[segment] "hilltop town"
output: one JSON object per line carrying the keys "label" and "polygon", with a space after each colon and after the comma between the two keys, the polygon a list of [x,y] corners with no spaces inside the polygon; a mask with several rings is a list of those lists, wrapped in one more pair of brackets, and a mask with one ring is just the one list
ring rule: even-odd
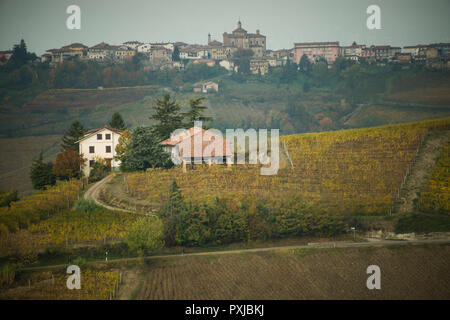
{"label": "hilltop town", "polygon": [[[90,47],[80,43],[74,43],[58,48],[49,49],[37,60],[41,62],[47,62],[52,68],[63,62],[76,59],[103,62],[123,63],[137,55],[141,56],[144,66],[144,70],[170,69],[183,70],[188,63],[203,64],[210,66],[219,65],[231,72],[239,70],[239,62],[236,57],[244,55],[250,55],[250,71],[254,74],[259,74],[263,75],[269,72],[269,68],[282,66],[289,62],[299,63],[304,54],[311,63],[325,60],[330,67],[338,57],[354,61],[364,61],[379,63],[398,63],[406,65],[413,63],[424,63],[429,67],[440,69],[448,69],[450,65],[450,43],[437,43],[400,47],[388,45],[369,45],[353,43],[347,46],[340,45],[339,41],[319,42],[296,42],[291,49],[267,50],[267,38],[257,30],[253,34],[243,28],[241,21],[237,21],[237,28],[230,33],[224,32],[222,42],[215,40],[208,33],[207,44],[190,44],[183,42],[167,42],[161,43],[151,42],[129,41],[119,45],[114,45],[103,42]],[[12,55],[13,51],[0,51],[0,63],[5,64]]]}

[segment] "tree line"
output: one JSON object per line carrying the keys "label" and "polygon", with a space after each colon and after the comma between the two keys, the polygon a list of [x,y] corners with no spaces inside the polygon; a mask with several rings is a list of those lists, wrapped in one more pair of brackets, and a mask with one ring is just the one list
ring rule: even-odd
{"label": "tree line", "polygon": [[342,216],[328,213],[325,209],[315,208],[305,200],[298,198],[282,203],[251,197],[247,197],[239,201],[232,199],[218,197],[209,201],[193,202],[184,198],[180,189],[175,181],[173,181],[168,200],[158,213],[164,224],[164,237],[166,245],[173,245],[194,246],[212,244],[225,244],[235,242],[244,242],[252,240],[264,240],[307,235],[333,236],[342,233],[346,230],[346,222]]}

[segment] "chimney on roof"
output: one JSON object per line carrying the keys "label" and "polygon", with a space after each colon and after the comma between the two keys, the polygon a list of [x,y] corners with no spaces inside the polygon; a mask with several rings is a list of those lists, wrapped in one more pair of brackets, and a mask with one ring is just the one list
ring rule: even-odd
{"label": "chimney on roof", "polygon": [[208,35],[208,46],[211,42],[211,36],[209,32]]}
{"label": "chimney on roof", "polygon": [[241,21],[239,19],[238,24],[239,25],[237,25],[239,29],[242,27]]}
{"label": "chimney on roof", "polygon": [[256,31],[257,36],[258,35],[260,34],[260,30],[258,28]]}

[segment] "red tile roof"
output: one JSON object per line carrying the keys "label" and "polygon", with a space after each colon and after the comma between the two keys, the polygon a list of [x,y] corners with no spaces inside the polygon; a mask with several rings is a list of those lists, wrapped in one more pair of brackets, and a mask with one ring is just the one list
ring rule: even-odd
{"label": "red tile roof", "polygon": [[121,134],[124,130],[120,130],[120,129],[113,128],[107,125],[106,125],[103,127],[89,130],[85,132],[84,136],[86,136],[101,130],[106,128],[107,129],[114,132]]}
{"label": "red tile roof", "polygon": [[[229,147],[227,151],[227,141],[223,136],[222,139],[221,148],[218,150],[212,146],[216,140],[216,137],[221,138],[221,136],[218,136],[213,133],[208,132],[204,129],[199,127],[193,127],[185,131],[188,135],[180,134],[165,140],[159,144],[169,146],[174,146],[179,145],[181,148],[179,156],[182,157],[199,157],[204,154],[207,148],[211,150],[211,154],[207,156],[217,157],[231,156],[232,152]],[[194,144],[199,138],[202,143],[202,149],[200,155],[195,154]],[[185,139],[190,139],[190,150],[186,150],[189,144]],[[182,143],[185,142],[186,144]]]}
{"label": "red tile roof", "polygon": [[[172,146],[176,145],[182,141],[184,137],[184,135],[183,134],[180,134],[176,135],[160,142],[160,144],[165,145],[172,145]],[[191,128],[186,130],[187,133],[189,137],[190,137],[199,132],[200,132],[203,134],[206,130],[202,128],[198,127],[193,127]]]}
{"label": "red tile roof", "polygon": [[294,46],[315,46],[328,45],[339,46],[339,42],[337,41],[333,42],[314,42],[298,43],[294,43]]}

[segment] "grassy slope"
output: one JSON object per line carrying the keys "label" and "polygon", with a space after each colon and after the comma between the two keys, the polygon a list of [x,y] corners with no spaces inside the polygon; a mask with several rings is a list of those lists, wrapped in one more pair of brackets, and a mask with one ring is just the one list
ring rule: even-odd
{"label": "grassy slope", "polygon": [[450,107],[450,83],[444,83],[440,86],[436,87],[415,88],[412,90],[407,90],[394,93],[390,94],[386,98],[391,101],[396,101],[401,103],[422,104],[426,105],[443,106]]}
{"label": "grassy slope", "polygon": [[13,138],[0,138],[0,190],[17,189],[23,194],[27,194],[31,193],[33,189],[29,177],[29,170],[34,158],[36,158],[42,149],[44,152],[44,159],[53,161],[60,148],[59,145],[61,136],[55,135],[47,136],[25,137]]}
{"label": "grassy slope", "polygon": [[344,124],[351,128],[358,128],[376,126],[388,124],[404,123],[408,122],[417,121],[436,119],[448,117],[450,116],[450,107],[434,106],[402,106],[401,104],[397,105],[375,105],[361,106]]}

